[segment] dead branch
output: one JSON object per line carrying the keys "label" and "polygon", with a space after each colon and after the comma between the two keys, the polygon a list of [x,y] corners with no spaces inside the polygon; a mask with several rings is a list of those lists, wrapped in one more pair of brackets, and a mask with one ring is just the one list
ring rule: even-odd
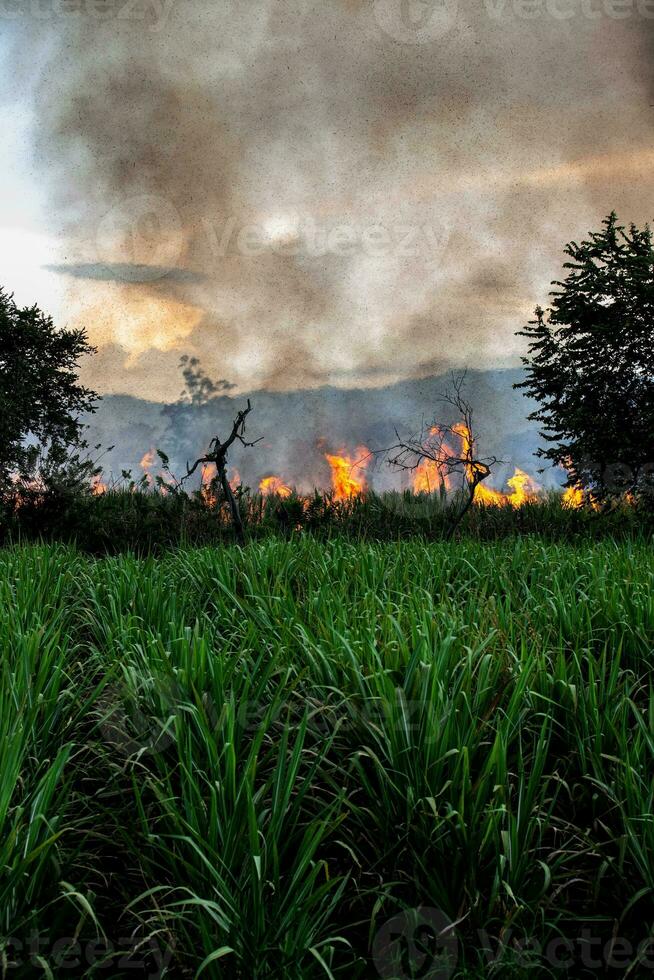
{"label": "dead branch", "polygon": [[454,411],[460,420],[453,424],[437,421],[425,426],[424,419],[419,433],[407,438],[402,438],[395,428],[397,443],[377,452],[385,455],[390,466],[398,470],[415,471],[425,459],[433,462],[443,481],[453,476],[460,476],[462,485],[466,492],[463,505],[455,515],[448,530],[447,537],[451,538],[473,503],[478,486],[491,475],[492,468],[501,461],[494,456],[482,457],[478,455],[472,407],[464,396],[466,372],[451,375],[449,389],[438,398],[440,402]]}
{"label": "dead branch", "polygon": [[240,544],[244,544],[245,538],[244,527],[237,500],[227,477],[227,466],[228,452],[237,440],[245,447],[252,447],[262,440],[263,436],[253,441],[246,441],[245,436],[246,418],[253,409],[248,398],[246,409],[239,411],[233,423],[231,432],[227,439],[223,441],[217,436],[211,440],[208,452],[202,457],[198,458],[192,466],[187,463],[187,472],[181,483],[183,484],[189,477],[193,475],[200,465],[215,465],[218,477],[225,497],[228,502],[237,538]]}

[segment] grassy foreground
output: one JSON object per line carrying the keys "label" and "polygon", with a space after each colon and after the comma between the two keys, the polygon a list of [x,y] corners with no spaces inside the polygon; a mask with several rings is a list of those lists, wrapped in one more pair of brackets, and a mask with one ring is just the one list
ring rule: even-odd
{"label": "grassy foreground", "polygon": [[648,941],[654,922],[654,552],[643,542],[555,545],[527,537],[498,543],[374,544],[269,540],[238,549],[180,551],[159,559],[89,558],[60,546],[0,550],[0,975],[16,976],[397,977],[600,975],[606,970],[636,976],[654,961]]}

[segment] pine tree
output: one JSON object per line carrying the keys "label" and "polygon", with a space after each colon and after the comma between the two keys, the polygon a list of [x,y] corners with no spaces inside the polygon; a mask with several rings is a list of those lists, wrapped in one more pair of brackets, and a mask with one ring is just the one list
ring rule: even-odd
{"label": "pine tree", "polygon": [[517,334],[529,339],[529,356],[522,359],[527,369],[527,379],[517,386],[540,403],[529,419],[538,422],[547,447],[539,449],[539,456],[568,469],[570,485],[583,486],[597,501],[625,493],[651,492],[654,481],[654,253],[650,226],[640,230],[632,224],[627,232],[613,212],[606,218],[600,232],[590,234],[590,240],[566,245],[568,275],[563,282],[553,282],[552,305],[547,311],[537,307],[535,320]]}

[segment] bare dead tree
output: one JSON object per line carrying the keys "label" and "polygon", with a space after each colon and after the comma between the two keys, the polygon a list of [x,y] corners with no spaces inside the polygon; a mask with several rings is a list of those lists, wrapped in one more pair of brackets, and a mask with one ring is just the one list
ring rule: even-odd
{"label": "bare dead tree", "polygon": [[182,483],[196,472],[199,465],[216,465],[217,475],[225,497],[228,502],[237,539],[240,544],[244,544],[245,536],[242,518],[236,497],[227,478],[227,467],[228,453],[234,443],[238,441],[245,447],[251,447],[260,442],[262,438],[249,442],[245,439],[245,425],[247,417],[253,408],[248,398],[246,409],[239,411],[233,423],[231,433],[225,441],[221,441],[219,437],[212,439],[206,454],[196,460],[191,468],[187,461],[187,472]]}
{"label": "bare dead tree", "polygon": [[389,464],[398,470],[415,471],[425,459],[433,462],[443,482],[458,476],[464,493],[462,505],[454,514],[447,533],[447,539],[451,538],[473,503],[477,489],[481,483],[490,477],[493,466],[500,462],[495,456],[479,457],[472,408],[464,395],[466,372],[451,375],[449,390],[440,395],[439,402],[459,418],[452,424],[436,420],[429,425],[423,423],[420,432],[410,438],[402,438],[396,429],[397,443],[383,451]]}

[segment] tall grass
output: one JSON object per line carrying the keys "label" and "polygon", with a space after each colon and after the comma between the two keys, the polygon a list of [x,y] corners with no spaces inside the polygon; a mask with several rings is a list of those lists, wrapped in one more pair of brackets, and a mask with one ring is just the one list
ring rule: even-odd
{"label": "tall grass", "polygon": [[[79,660],[79,649],[73,635],[81,595],[79,587],[85,564],[73,554],[60,550],[5,551],[0,562],[0,779],[0,960],[5,970],[12,961],[14,946],[29,934],[52,930],[61,938],[71,937],[85,919],[97,925],[85,891],[66,880],[81,857],[89,824],[81,817],[74,776],[83,765],[86,748],[80,741],[81,725],[97,692]],[[36,946],[32,966],[45,965]]]}
{"label": "tall grass", "polygon": [[[529,537],[500,542],[361,544],[307,539],[267,540],[241,548],[182,550],[157,559],[125,556],[93,560],[59,548],[15,548],[0,552],[1,613],[0,933],[21,937],[34,925],[59,935],[136,939],[162,976],[265,977],[377,976],[385,968],[373,960],[374,938],[393,915],[421,906],[438,909],[455,924],[460,976],[558,975],[547,945],[560,936],[572,941],[576,975],[598,975],[583,951],[583,929],[604,946],[619,936],[637,946],[654,926],[654,691],[651,684],[654,632],[654,554],[643,541],[564,545]],[[134,976],[114,952],[76,966],[80,975]],[[41,950],[38,969],[58,971],[50,944]]]}

